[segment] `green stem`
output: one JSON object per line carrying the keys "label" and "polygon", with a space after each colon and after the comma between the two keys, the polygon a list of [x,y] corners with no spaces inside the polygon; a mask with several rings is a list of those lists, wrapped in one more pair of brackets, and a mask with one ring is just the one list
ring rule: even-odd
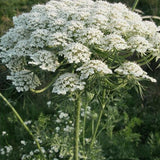
{"label": "green stem", "polygon": [[75,141],[74,144],[75,142],[74,147],[74,160],[79,160],[78,153],[79,155],[79,127],[80,117],[80,113],[81,105],[80,96],[78,95],[75,108],[75,117],[76,115],[75,120],[75,127],[74,125],[75,129],[75,134],[74,141]]}
{"label": "green stem", "polygon": [[34,92],[35,93],[41,93],[45,91],[52,85],[53,85],[53,82],[54,84],[56,77],[57,79],[57,75],[58,77],[60,73],[61,72],[57,73],[49,84],[45,87],[39,90],[35,90],[31,88],[30,87],[30,91]]}
{"label": "green stem", "polygon": [[90,150],[92,148],[93,144],[94,144],[98,129],[99,129],[99,127],[103,113],[106,103],[105,101],[106,91],[105,89],[103,90],[102,101],[100,99],[99,101],[101,105],[101,109],[98,119],[94,133],[92,137],[92,139],[90,145]]}
{"label": "green stem", "polygon": [[133,3],[132,11],[134,11],[139,1],[140,0],[135,0],[134,5]]}
{"label": "green stem", "polygon": [[42,151],[39,143],[30,130],[24,122],[18,113],[15,109],[5,97],[0,93],[0,96],[6,103],[11,109],[14,113],[20,122],[26,130],[34,140],[35,141],[38,148],[41,154],[42,155],[44,160],[46,160]]}
{"label": "green stem", "polygon": [[83,126],[83,146],[85,146],[85,133],[86,123],[87,113],[86,115],[87,112],[88,100],[85,101],[87,101],[84,108],[84,113]]}
{"label": "green stem", "polygon": [[97,123],[96,128],[93,135],[90,146],[91,149],[93,145],[95,140],[96,136],[100,123],[103,112],[104,109],[101,109]]}
{"label": "green stem", "polygon": [[156,57],[152,56],[150,58],[145,61],[141,63],[139,63],[140,66],[144,65],[148,63],[154,59]]}

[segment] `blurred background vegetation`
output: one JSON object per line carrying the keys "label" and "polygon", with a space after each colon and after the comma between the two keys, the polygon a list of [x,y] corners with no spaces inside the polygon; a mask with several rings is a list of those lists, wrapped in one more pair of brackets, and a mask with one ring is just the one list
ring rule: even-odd
{"label": "blurred background vegetation", "polygon": [[[125,129],[122,123],[119,123],[119,128],[114,131],[113,136],[115,141],[110,141],[108,137],[106,144],[105,149],[107,149],[109,155],[112,155],[112,158],[116,160],[120,159],[122,160],[124,159],[120,157],[129,157],[124,160],[129,160],[133,159],[138,160],[160,160],[160,94],[160,70],[157,66],[159,61],[155,63],[154,61],[149,64],[151,68],[146,68],[147,73],[152,70],[151,75],[156,78],[158,82],[156,84],[146,83],[145,86],[144,99],[142,99],[133,91],[131,91],[131,94],[126,95],[126,99],[124,99],[124,104],[115,104],[124,107],[120,108],[123,109],[125,114],[118,116],[125,116],[122,118],[126,120]],[[10,98],[10,101],[16,104],[16,109],[24,119],[38,119],[38,115],[42,112],[48,115],[48,111],[45,106],[44,101],[37,96],[33,94],[31,100],[28,93],[22,94],[17,94],[16,92],[10,84],[10,83],[5,80],[6,78],[7,69],[0,63],[0,91],[8,98]],[[0,0],[0,36],[2,36],[7,30],[13,26],[12,17],[20,14],[25,12],[29,12],[32,6],[35,4],[45,3],[49,0]],[[17,122],[8,107],[0,100],[0,134],[3,130],[7,130],[12,135],[9,139],[13,145],[16,141],[16,134],[20,134],[18,132],[17,126],[12,126],[18,123]],[[139,0],[138,6],[136,8],[143,11],[143,15],[149,15],[160,16],[160,0]],[[132,7],[135,0],[107,0],[110,2],[120,2],[125,3],[128,7]],[[154,20],[158,26],[160,24],[160,20]],[[47,97],[47,92],[46,95],[39,95],[45,98]],[[125,146],[121,145],[125,143]],[[23,107],[21,106],[23,103]],[[21,132],[22,136],[24,136]],[[135,139],[137,136],[137,140]]]}

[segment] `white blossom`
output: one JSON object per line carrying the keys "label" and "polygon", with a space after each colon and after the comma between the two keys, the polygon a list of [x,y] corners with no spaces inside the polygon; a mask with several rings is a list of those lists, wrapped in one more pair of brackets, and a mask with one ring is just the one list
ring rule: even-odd
{"label": "white blossom", "polygon": [[77,41],[83,44],[88,45],[99,44],[100,46],[103,37],[103,33],[98,29],[91,27],[93,28],[86,28],[79,32],[76,37],[77,37]]}
{"label": "white blossom", "polygon": [[[28,13],[24,13],[13,18],[14,27],[1,37],[0,42],[0,59],[6,66],[10,70],[11,76],[8,77],[16,87],[17,91],[27,91],[31,88],[35,88],[40,85],[38,78],[33,72],[34,68],[33,66],[36,65],[42,70],[56,72],[57,67],[61,64],[66,61],[76,69],[75,65],[82,65],[91,60],[89,59],[104,60],[102,55],[97,56],[93,50],[94,47],[102,49],[106,54],[110,54],[109,52],[120,52],[126,49],[128,53],[136,53],[141,56],[144,56],[149,53],[153,55],[157,61],[160,57],[160,33],[158,33],[160,27],[157,27],[154,22],[144,21],[140,15],[132,11],[121,3],[111,3],[104,1],[80,0],[52,0],[43,5],[38,4],[32,7],[32,10]],[[91,73],[95,73],[96,70],[92,68],[88,74],[82,75],[88,78]],[[30,71],[25,74],[22,73],[26,72],[26,68],[30,68]],[[66,90],[64,94],[70,90]]]}
{"label": "white blossom", "polygon": [[102,47],[104,50],[114,52],[112,51],[118,50],[116,51],[125,50],[129,48],[129,47],[126,42],[122,37],[122,36],[115,34],[110,34],[106,36],[105,36],[103,44],[102,42]]}
{"label": "white blossom", "polygon": [[34,61],[30,61],[29,64],[31,64],[38,65],[42,70],[46,70],[50,71],[55,72],[55,71],[59,66],[60,65],[58,61],[58,59],[54,52],[52,52],[45,50],[41,50],[36,53],[30,56],[30,58]]}
{"label": "white blossom", "polygon": [[66,42],[72,42],[72,41],[67,35],[64,31],[63,33],[61,32],[57,32],[52,34],[48,37],[50,38],[47,38],[47,45],[50,47],[54,47],[63,46],[63,47],[67,45],[68,43]]}
{"label": "white blossom", "polygon": [[84,62],[88,61],[90,58],[91,53],[88,48],[80,43],[70,43],[72,44],[68,44],[63,51],[62,50],[59,54],[68,60],[69,64],[70,63],[76,62],[74,63]]}
{"label": "white blossom", "polygon": [[55,93],[64,95],[68,92],[73,92],[77,90],[83,90],[84,88],[85,82],[80,81],[80,78],[79,80],[78,75],[71,73],[64,73],[66,74],[62,74],[56,81],[53,86],[53,88],[52,92]]}
{"label": "white blossom", "polygon": [[22,140],[21,139],[20,143],[25,146],[26,145],[26,141]]}
{"label": "white blossom", "polygon": [[136,35],[138,36],[135,36],[131,37],[128,41],[128,43],[130,46],[132,52],[136,52],[135,51],[139,53],[139,54],[143,56],[144,55],[146,55],[144,54],[154,46],[150,43],[143,37]]}
{"label": "white blossom", "polygon": [[7,136],[9,134],[5,131],[2,131],[2,136]]}
{"label": "white blossom", "polygon": [[28,70],[21,70],[23,71],[15,72],[11,72],[11,75],[6,77],[8,78],[7,79],[12,81],[12,83],[16,88],[18,92],[24,91],[28,91],[31,88],[35,89],[36,87],[40,85],[40,82],[38,77],[32,72]]}
{"label": "white blossom", "polygon": [[32,32],[31,37],[29,41],[30,41],[30,46],[32,47],[34,47],[39,48],[37,47],[41,48],[44,48],[45,47],[47,43],[48,35],[50,34],[48,30],[44,29],[37,29],[36,31]]}
{"label": "white blossom", "polygon": [[91,60],[87,62],[82,65],[81,67],[77,68],[77,71],[80,71],[81,73],[80,79],[87,79],[89,76],[95,74],[93,73],[99,72],[105,74],[112,74],[112,70],[110,70],[106,64],[99,60]]}
{"label": "white blossom", "polygon": [[147,71],[146,73],[139,65],[134,62],[126,62],[124,63],[116,69],[115,68],[115,72],[119,73],[120,74],[127,75],[131,75],[138,78],[142,78],[150,80],[152,82],[156,82],[156,79],[153,78],[147,75]]}
{"label": "white blossom", "polygon": [[13,149],[14,148],[10,145],[3,147],[6,149],[6,153],[9,154]]}

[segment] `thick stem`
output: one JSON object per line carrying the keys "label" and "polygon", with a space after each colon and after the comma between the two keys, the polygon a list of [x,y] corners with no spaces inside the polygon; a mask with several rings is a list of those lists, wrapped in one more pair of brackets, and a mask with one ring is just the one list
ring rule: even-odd
{"label": "thick stem", "polygon": [[4,96],[0,93],[0,96],[6,103],[11,109],[14,113],[20,122],[26,130],[34,140],[35,141],[38,148],[41,154],[42,155],[44,160],[46,160],[42,151],[39,143],[30,130],[24,122],[18,113],[15,109]]}
{"label": "thick stem", "polygon": [[78,153],[79,155],[79,127],[80,117],[80,113],[81,105],[80,96],[78,96],[77,99],[75,109],[75,127],[74,125],[75,129],[75,134],[74,141],[75,139],[74,150],[74,160],[79,160]]}

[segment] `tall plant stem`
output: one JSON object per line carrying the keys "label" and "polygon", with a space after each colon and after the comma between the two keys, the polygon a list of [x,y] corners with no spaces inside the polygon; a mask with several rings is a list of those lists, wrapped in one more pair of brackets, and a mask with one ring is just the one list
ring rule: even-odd
{"label": "tall plant stem", "polygon": [[92,137],[90,145],[90,150],[92,148],[93,144],[94,144],[98,129],[100,124],[104,109],[106,104],[105,99],[106,94],[106,90],[105,89],[103,90],[102,101],[100,99],[99,101],[101,105],[101,109],[98,119],[95,130]]}
{"label": "tall plant stem", "polygon": [[139,1],[140,0],[135,0],[134,5],[133,3],[132,11],[134,11]]}
{"label": "tall plant stem", "polygon": [[86,102],[84,108],[84,113],[83,126],[83,146],[85,146],[85,133],[86,125],[87,111],[88,102],[87,93],[86,95]]}
{"label": "tall plant stem", "polygon": [[79,160],[78,153],[79,155],[79,128],[80,116],[81,102],[80,97],[78,94],[76,103],[75,108],[75,127],[74,125],[75,129],[75,133],[74,137],[75,135],[74,139],[75,143],[74,141],[74,160]]}
{"label": "tall plant stem", "polygon": [[104,109],[101,109],[98,119],[97,123],[93,136],[90,144],[90,148],[92,148],[93,145],[96,137],[97,133],[100,123],[103,112]]}
{"label": "tall plant stem", "polygon": [[43,160],[46,160],[46,158],[45,158],[40,146],[39,142],[37,140],[34,136],[33,134],[24,122],[18,113],[15,109],[5,97],[0,93],[0,97],[3,99],[13,112],[16,116],[22,125],[34,140],[35,141],[38,148],[43,158]]}

